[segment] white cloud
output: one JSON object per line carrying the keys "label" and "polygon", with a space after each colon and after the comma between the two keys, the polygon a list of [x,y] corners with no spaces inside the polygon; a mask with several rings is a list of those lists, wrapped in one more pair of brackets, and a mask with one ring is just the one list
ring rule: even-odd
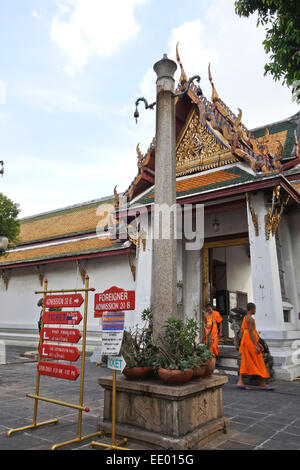
{"label": "white cloud", "polygon": [[73,77],[75,72],[85,66],[91,56],[99,55],[102,56],[109,56],[117,52],[122,45],[127,41],[134,38],[140,29],[135,17],[135,7],[146,2],[147,0],[63,0],[63,4],[60,0],[58,6],[58,11],[51,24],[50,33],[51,37],[71,60],[65,68],[66,73]]}
{"label": "white cloud", "polygon": [[[221,99],[236,113],[239,106],[243,111],[243,122],[249,129],[283,119],[297,112],[297,105],[291,101],[292,95],[290,89],[273,80],[271,76],[264,76],[264,65],[268,59],[264,51],[262,43],[265,37],[265,31],[262,27],[256,28],[256,15],[246,18],[239,18],[234,11],[234,4],[232,0],[210,0],[202,16],[191,21],[185,22],[172,30],[168,42],[168,56],[176,61],[176,43],[179,42],[180,57],[188,77],[199,74],[201,78],[201,86],[206,98],[211,99],[211,88],[208,78],[208,64],[211,63],[212,74],[217,91]],[[153,96],[153,85],[155,85],[155,74],[148,69],[141,81],[140,86],[145,96]],[[179,80],[180,73],[179,66],[174,79]]]}

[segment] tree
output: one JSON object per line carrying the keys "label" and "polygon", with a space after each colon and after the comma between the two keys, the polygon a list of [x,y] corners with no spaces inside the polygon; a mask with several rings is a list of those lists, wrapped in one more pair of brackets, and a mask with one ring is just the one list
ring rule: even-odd
{"label": "tree", "polygon": [[240,16],[249,17],[249,15],[257,12],[258,16],[257,26],[260,24],[266,26],[266,37],[263,43],[265,52],[270,54],[270,61],[265,64],[265,75],[268,73],[272,75],[275,80],[283,80],[283,83],[293,87],[292,88],[296,99],[300,100],[300,15],[299,0],[239,0],[235,2],[235,11]]}
{"label": "tree", "polygon": [[9,247],[13,247],[17,244],[19,240],[20,226],[20,221],[18,220],[18,216],[20,212],[19,206],[20,205],[16,204],[0,192],[0,235],[8,238],[9,242]]}

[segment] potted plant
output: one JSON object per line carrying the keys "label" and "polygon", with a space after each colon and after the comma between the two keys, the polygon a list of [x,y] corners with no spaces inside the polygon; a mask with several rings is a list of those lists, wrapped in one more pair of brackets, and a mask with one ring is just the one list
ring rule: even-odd
{"label": "potted plant", "polygon": [[142,327],[138,327],[137,325],[133,328],[124,331],[123,342],[122,341],[121,353],[126,363],[123,373],[129,380],[136,380],[143,379],[151,375],[153,368],[153,348],[151,340],[152,334],[152,316],[151,311],[149,308],[142,311],[142,319],[147,323]]}
{"label": "potted plant", "polygon": [[167,384],[183,384],[191,380],[193,373],[193,368],[196,367],[196,361],[194,353],[194,349],[197,333],[197,323],[193,320],[189,320],[185,323],[179,319],[172,317],[168,319],[163,328],[163,333],[159,336],[156,344],[155,367],[160,378]]}
{"label": "potted plant", "polygon": [[215,357],[211,350],[210,351],[206,344],[199,344],[196,348],[197,367],[194,370],[194,377],[204,377],[212,375],[213,372],[215,368]]}

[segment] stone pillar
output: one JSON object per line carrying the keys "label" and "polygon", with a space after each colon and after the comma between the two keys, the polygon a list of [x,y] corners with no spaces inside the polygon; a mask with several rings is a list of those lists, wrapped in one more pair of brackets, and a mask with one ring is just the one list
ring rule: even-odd
{"label": "stone pillar", "polygon": [[139,217],[141,225],[142,232],[145,236],[144,244],[141,240],[138,253],[137,266],[136,287],[135,289],[136,293],[134,319],[134,324],[140,324],[141,320],[141,314],[143,310],[151,306],[152,302],[152,269],[153,247],[153,242],[151,230],[151,226],[148,226],[148,214],[144,214]]}
{"label": "stone pillar", "polygon": [[251,193],[250,198],[250,203],[257,218],[259,233],[257,237],[249,207],[249,203],[247,203],[251,264],[251,269],[253,289],[253,301],[256,305],[256,313],[255,318],[257,329],[261,331],[264,338],[263,332],[279,331],[284,329],[282,302],[281,290],[275,237],[271,234],[269,240],[266,239],[265,228],[265,216],[269,207],[266,205],[263,191],[256,194]]}
{"label": "stone pillar", "polygon": [[176,201],[176,158],[175,123],[175,106],[173,94],[175,82],[173,77],[177,67],[176,63],[165,56],[153,66],[157,76],[156,129],[155,164],[155,196],[154,219],[155,225],[162,216],[161,228],[167,232],[163,234],[161,230],[154,229],[153,262],[153,334],[155,339],[161,332],[161,328],[166,319],[172,316],[177,316],[177,251],[175,235],[176,226],[172,211],[175,207]]}

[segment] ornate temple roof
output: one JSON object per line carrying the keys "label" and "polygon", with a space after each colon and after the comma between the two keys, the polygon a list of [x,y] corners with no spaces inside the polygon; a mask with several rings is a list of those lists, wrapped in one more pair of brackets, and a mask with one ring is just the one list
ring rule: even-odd
{"label": "ornate temple roof", "polygon": [[[220,168],[234,163],[245,162],[256,175],[278,174],[283,173],[286,159],[295,159],[292,154],[295,143],[295,130],[300,116],[300,112],[286,120],[265,126],[250,131],[242,124],[242,111],[238,108],[238,115],[234,114],[220,98],[216,90],[209,65],[208,75],[212,88],[211,102],[204,96],[197,96],[196,88],[193,84],[186,95],[181,99],[175,98],[176,114],[176,172],[177,178],[194,173],[201,173],[207,170]],[[154,184],[155,176],[155,140],[153,140],[144,155],[137,145],[138,173],[124,194],[130,202]],[[180,59],[177,47],[177,60],[181,69],[181,75],[176,92],[184,91],[187,83],[187,77]]]}
{"label": "ornate temple roof", "polygon": [[[54,260],[70,259],[73,257],[95,257],[121,251],[122,247],[109,237],[105,230],[111,224],[111,214],[114,209],[114,198],[110,197],[99,199],[26,218],[21,220],[20,242],[15,250],[10,250],[6,256],[0,258],[0,269],[6,267],[43,262]],[[96,233],[98,228],[102,234],[98,237]]]}

